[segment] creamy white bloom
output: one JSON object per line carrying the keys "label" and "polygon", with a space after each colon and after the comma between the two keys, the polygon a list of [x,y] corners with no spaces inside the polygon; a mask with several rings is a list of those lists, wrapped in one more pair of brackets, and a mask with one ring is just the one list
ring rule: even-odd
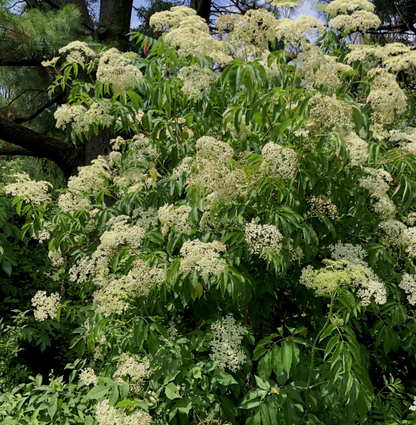
{"label": "creamy white bloom", "polygon": [[267,255],[272,253],[277,254],[281,251],[283,236],[275,225],[264,225],[252,223],[247,223],[244,228],[246,241],[249,247],[250,252],[254,254],[260,254],[260,257],[264,257]]}
{"label": "creamy white bloom", "polygon": [[66,61],[69,63],[74,63],[78,64],[85,65],[86,61],[86,58],[94,58],[97,54],[84,42],[78,41],[74,41],[59,49],[59,53],[61,54],[69,52],[66,57]]}
{"label": "creamy white bloom", "polygon": [[359,166],[365,164],[367,161],[369,156],[368,149],[368,142],[362,139],[354,132],[350,132],[345,138],[345,140],[350,157],[351,161],[350,162],[351,166]]}
{"label": "creamy white bloom", "polygon": [[[77,122],[77,121],[82,122],[82,117],[86,112],[86,108],[81,105],[75,105],[69,106],[64,104],[55,111],[54,116],[56,120],[56,124],[55,124],[57,128],[65,128],[69,124]],[[74,130],[82,132],[84,131],[82,127],[74,126]]]}
{"label": "creamy white bloom", "polygon": [[380,59],[387,70],[398,72],[409,68],[416,65],[416,51],[414,47],[399,43],[387,43],[383,46],[379,45],[364,45],[366,44],[354,45],[350,44],[349,47],[351,51],[346,57],[346,60],[350,63],[354,61],[362,61],[371,56]]}
{"label": "creamy white bloom", "polygon": [[96,386],[98,383],[98,378],[95,374],[94,370],[93,369],[88,367],[89,368],[82,369],[80,372],[80,378],[87,386],[92,385]]}
{"label": "creamy white bloom", "polygon": [[280,7],[289,7],[291,8],[299,6],[302,4],[302,0],[268,0],[271,5],[279,8]]}
{"label": "creamy white bloom", "polygon": [[263,161],[260,167],[260,171],[273,177],[277,177],[286,180],[292,179],[296,171],[297,163],[297,154],[292,148],[285,148],[278,144],[273,142],[269,142],[263,147],[261,152],[263,157]]}
{"label": "creamy white bloom", "polygon": [[46,68],[47,67],[52,66],[50,67],[55,67],[55,66],[60,58],[59,56],[57,57],[55,57],[50,60],[41,62],[42,66]]}
{"label": "creamy white bloom", "polygon": [[128,383],[131,391],[136,394],[138,394],[142,391],[144,380],[149,378],[152,374],[150,367],[150,362],[147,357],[143,359],[139,362],[136,358],[124,352],[120,357],[120,358],[117,364],[117,370],[112,376],[116,378],[116,382],[120,385],[124,383]]}
{"label": "creamy white bloom", "polygon": [[275,34],[277,39],[282,40],[288,45],[291,44],[296,44],[307,39],[306,35],[313,36],[321,34],[325,31],[325,27],[320,20],[309,16],[302,15],[298,19],[294,20],[287,18],[279,19],[276,28],[276,32]]}
{"label": "creamy white bloom", "polygon": [[275,28],[278,23],[278,21],[272,13],[264,9],[259,9],[255,10],[249,10],[243,15],[233,14],[223,15],[218,18],[216,22],[216,26],[221,35],[226,51],[231,55],[235,57],[246,58],[252,58],[261,54],[268,49],[268,41],[273,41],[275,38]]}
{"label": "creamy white bloom", "polygon": [[109,405],[109,400],[103,400],[96,405],[96,413],[95,417],[99,425],[152,425],[152,419],[150,415],[143,411],[139,410],[129,415],[125,413],[124,409],[117,409],[114,407]]}
{"label": "creamy white bloom", "polygon": [[180,251],[182,257],[180,264],[180,271],[185,275],[189,274],[193,269],[204,275],[217,275],[226,269],[226,263],[224,259],[220,258],[220,254],[226,252],[226,246],[220,242],[216,241],[205,243],[198,240],[188,240],[183,245]]}
{"label": "creamy white bloom", "polygon": [[415,305],[416,303],[416,280],[414,275],[411,275],[405,272],[402,276],[402,280],[400,284],[399,285],[400,288],[404,290],[407,295],[408,300],[411,305]]}
{"label": "creamy white bloom", "polygon": [[415,413],[416,409],[416,396],[414,396],[414,400],[413,403],[409,408],[410,411],[414,411]]}
{"label": "creamy white bloom", "polygon": [[374,197],[377,201],[374,205],[375,210],[382,218],[390,218],[395,214],[396,208],[394,204],[388,196],[389,185],[388,183],[392,182],[392,177],[388,172],[382,169],[375,169],[366,167],[365,170],[368,176],[359,179],[359,185],[370,192],[370,197]]}
{"label": "creamy white bloom", "polygon": [[222,66],[226,66],[233,58],[224,52],[224,46],[222,42],[213,38],[209,33],[209,29],[205,21],[198,16],[194,15],[179,18],[178,25],[167,31],[163,36],[163,41],[169,45],[178,49],[179,55],[184,56],[196,53],[202,54],[209,57]]}
{"label": "creamy white bloom", "polygon": [[53,267],[59,267],[64,264],[64,259],[60,249],[59,247],[57,250],[48,252],[48,257]]}
{"label": "creamy white bloom", "polygon": [[395,219],[391,218],[380,223],[379,228],[383,230],[385,234],[382,240],[387,244],[399,247],[406,244],[407,240],[405,236],[407,228],[403,223]]}
{"label": "creamy white bloom", "polygon": [[196,15],[196,10],[188,7],[182,6],[173,7],[168,11],[159,12],[155,13],[150,17],[149,24],[152,27],[156,30],[166,32],[172,29],[178,28],[180,23],[183,19],[187,17]]}
{"label": "creamy white bloom", "polygon": [[331,199],[327,197],[322,195],[312,196],[307,201],[311,206],[311,214],[316,215],[314,214],[319,214],[319,218],[322,219],[322,215],[330,218],[334,220],[338,218],[338,210],[336,205],[332,203]]}
{"label": "creamy white bloom", "polygon": [[361,245],[344,244],[339,241],[334,245],[330,245],[329,248],[331,251],[331,257],[337,261],[341,260],[345,260],[353,264],[359,264],[367,267],[369,265],[363,260],[367,255],[367,253]]}
{"label": "creamy white bloom", "polygon": [[375,77],[371,86],[371,90],[367,98],[367,103],[370,103],[373,110],[372,118],[374,122],[384,125],[390,124],[394,122],[395,115],[403,114],[407,109],[407,99],[405,94],[397,82],[395,76],[389,73],[384,69],[380,68],[376,68],[369,71],[368,75]]}
{"label": "creamy white bloom", "polygon": [[192,209],[192,207],[185,205],[180,206],[176,209],[174,204],[165,204],[164,206],[159,208],[158,212],[159,220],[162,224],[161,232],[164,237],[174,225],[176,232],[181,233],[186,233],[190,231],[191,227],[188,221],[189,214]]}
{"label": "creamy white bloom", "polygon": [[328,26],[333,29],[341,30],[349,33],[357,31],[365,32],[371,29],[377,29],[381,25],[381,21],[379,17],[373,13],[363,10],[353,12],[351,15],[339,15],[332,19],[330,21]]}
{"label": "creamy white bloom", "polygon": [[412,259],[416,257],[416,227],[410,227],[404,231],[404,238],[405,238],[408,245],[406,249],[406,251]]}
{"label": "creamy white bloom", "polygon": [[356,287],[358,283],[357,295],[361,298],[361,303],[364,307],[370,304],[373,297],[375,304],[384,305],[387,301],[387,294],[385,284],[380,281],[378,277],[364,260],[363,260],[367,255],[366,251],[359,245],[343,244],[339,242],[335,245],[331,245],[332,257],[339,262],[345,262],[346,267],[353,271]]}
{"label": "creamy white bloom", "polygon": [[345,102],[337,100],[335,96],[332,97],[324,95],[320,93],[317,93],[309,99],[310,108],[309,125],[321,134],[332,130],[346,136],[351,130],[353,126],[352,120],[353,116],[353,111],[351,106]]}
{"label": "creamy white bloom", "polygon": [[38,205],[42,204],[46,202],[50,202],[52,198],[48,192],[48,188],[53,186],[52,184],[46,181],[32,181],[27,173],[23,172],[14,175],[17,183],[12,183],[5,186],[4,189],[5,193],[17,197],[22,197],[26,203],[30,203],[34,205]]}
{"label": "creamy white bloom", "polygon": [[233,156],[234,152],[233,148],[226,143],[209,136],[203,136],[197,140],[196,144],[197,150],[199,155],[209,160],[212,160],[220,162],[229,162]]}
{"label": "creamy white bloom", "polygon": [[349,11],[360,10],[364,10],[370,12],[374,11],[375,7],[372,3],[367,0],[332,0],[325,9],[326,14],[333,16],[340,12],[346,15]]}
{"label": "creamy white bloom", "polygon": [[237,372],[246,360],[246,356],[241,347],[242,340],[246,332],[243,326],[237,325],[233,316],[229,315],[221,320],[218,320],[211,325],[211,328],[213,335],[210,345],[211,350],[210,359],[214,361],[219,361],[218,367],[222,369],[227,368],[233,372]]}
{"label": "creamy white bloom", "polygon": [[38,291],[35,295],[31,300],[32,307],[35,307],[34,314],[36,321],[43,321],[49,317],[54,320],[57,316],[57,311],[59,307],[61,298],[58,293],[54,293],[49,296],[48,297],[46,291]]}
{"label": "creamy white bloom", "polygon": [[124,55],[115,48],[111,48],[101,54],[97,70],[97,80],[100,82],[111,86],[115,92],[124,92],[129,87],[135,85],[137,81],[142,81],[143,76],[139,69],[131,64],[131,59],[128,55]]}
{"label": "creamy white bloom", "polygon": [[184,83],[181,89],[185,94],[189,96],[189,99],[197,101],[201,99],[204,95],[204,94],[209,93],[212,84],[215,80],[215,76],[214,72],[210,69],[206,67],[202,68],[196,65],[189,66],[183,67],[179,70],[178,79]]}

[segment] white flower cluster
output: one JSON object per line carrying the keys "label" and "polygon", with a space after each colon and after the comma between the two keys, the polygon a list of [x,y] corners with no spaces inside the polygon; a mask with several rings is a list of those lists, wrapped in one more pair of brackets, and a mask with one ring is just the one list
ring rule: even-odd
{"label": "white flower cluster", "polygon": [[95,374],[94,370],[93,369],[88,367],[89,368],[82,369],[80,372],[80,378],[87,386],[92,385],[96,386],[98,383],[98,378]]}
{"label": "white flower cluster", "polygon": [[394,122],[395,114],[403,114],[407,109],[407,99],[405,94],[398,84],[394,75],[389,73],[384,69],[380,68],[374,68],[368,72],[368,75],[375,76],[370,92],[367,98],[367,103],[370,103],[373,110],[372,118],[374,122],[384,125],[392,124]]}
{"label": "white flower cluster", "polygon": [[323,260],[324,267],[317,270],[310,265],[306,266],[302,271],[300,278],[299,283],[314,291],[319,295],[331,294],[338,290],[341,285],[349,286],[356,282],[360,282],[369,279],[370,271],[362,266],[358,265],[351,265],[348,261],[342,260],[335,261],[329,260]]}
{"label": "white flower cluster", "polygon": [[207,201],[219,200],[225,202],[231,201],[236,196],[245,194],[247,189],[247,180],[245,172],[240,168],[235,168],[230,171],[230,161],[234,153],[233,149],[226,143],[219,141],[213,137],[205,136],[196,141],[196,146],[198,151],[197,156],[187,170],[184,169],[191,163],[186,157],[177,172],[174,171],[173,176],[179,176],[179,172],[188,171],[188,177],[185,184],[189,187],[198,187],[208,194]]}
{"label": "white flower cluster", "polygon": [[350,44],[349,47],[351,51],[346,57],[346,60],[350,63],[356,61],[364,61],[370,56],[381,59],[383,64],[388,70],[398,72],[409,68],[416,65],[416,51],[413,47],[405,45],[401,43],[387,43],[383,46],[361,44],[357,45]]}
{"label": "white flower cluster", "polygon": [[38,291],[35,295],[31,300],[32,307],[35,307],[34,314],[36,321],[43,321],[49,317],[54,320],[57,316],[57,311],[59,307],[60,303],[60,296],[58,293],[54,293],[49,296],[48,297],[46,291]]}
{"label": "white flower cluster", "polygon": [[22,197],[26,203],[30,203],[34,205],[39,205],[43,203],[51,201],[52,198],[48,192],[48,188],[53,186],[52,184],[46,181],[35,181],[31,180],[28,174],[23,172],[15,174],[16,183],[12,183],[5,186],[4,189],[5,193],[11,195],[15,197]]}
{"label": "white flower cluster", "polygon": [[406,249],[406,251],[412,259],[416,257],[416,227],[409,227],[404,233],[404,237],[408,246]]}
{"label": "white flower cluster", "polygon": [[180,8],[175,7],[168,11],[156,13],[150,18],[150,25],[156,29],[166,31],[163,37],[163,41],[172,47],[178,48],[178,53],[185,56],[189,54],[199,53],[209,57],[222,66],[224,66],[230,62],[232,58],[224,52],[224,48],[222,42],[213,38],[209,32],[209,27],[203,19],[196,15],[196,11],[190,8]]}
{"label": "white flower cluster", "polygon": [[140,208],[134,209],[132,212],[132,218],[137,220],[136,221],[136,225],[146,230],[148,230],[152,228],[157,226],[158,222],[157,216],[157,212],[158,211],[151,207],[146,210],[144,210]]}
{"label": "white flower cluster", "polygon": [[179,70],[178,79],[184,83],[181,89],[184,94],[188,95],[190,100],[196,101],[202,99],[203,95],[209,92],[212,84],[215,80],[215,76],[214,72],[210,69],[206,67],[202,68],[196,65],[189,66],[183,67]]}
{"label": "white flower cluster", "polygon": [[[73,123],[82,122],[84,114],[86,113],[86,108],[81,105],[75,105],[69,106],[66,104],[64,104],[55,111],[54,116],[56,120],[56,128],[65,128],[68,124]],[[78,132],[84,131],[81,124],[81,127],[79,127],[74,123],[74,130]]]}
{"label": "white flower cluster", "polygon": [[404,273],[402,277],[402,281],[399,285],[400,288],[404,290],[407,295],[408,300],[411,305],[415,305],[416,303],[416,280],[414,275],[411,275],[407,273]]}
{"label": "white flower cluster", "polygon": [[325,31],[325,27],[320,20],[309,16],[301,15],[298,19],[294,20],[287,18],[279,19],[276,28],[275,35],[278,40],[283,40],[286,45],[294,44],[295,46],[299,42],[307,40],[306,34],[313,37],[321,34]]}
{"label": "white flower cluster", "polygon": [[302,1],[303,0],[269,0],[269,3],[273,6],[280,8],[281,7],[288,7],[293,8],[301,5]]}
{"label": "white flower cluster", "polygon": [[390,218],[390,219],[384,221],[379,224],[379,228],[383,230],[385,234],[382,240],[386,243],[390,245],[399,247],[407,244],[407,238],[405,237],[407,228],[403,223],[395,219]]}
{"label": "white flower cluster", "polygon": [[135,358],[126,353],[123,353],[120,358],[117,364],[117,370],[112,376],[116,378],[116,382],[120,385],[124,383],[128,383],[131,391],[136,394],[138,394],[142,391],[143,385],[144,380],[149,378],[151,376],[152,372],[150,368],[150,363],[147,357],[140,362]]}
{"label": "white flower cluster", "polygon": [[66,61],[69,63],[73,63],[83,65],[85,65],[86,58],[94,58],[97,54],[84,42],[78,41],[74,41],[59,49],[60,54],[69,52],[66,57]]}
{"label": "white flower cluster", "polygon": [[191,8],[183,6],[172,7],[169,11],[158,12],[153,14],[150,18],[149,25],[157,31],[166,32],[172,29],[178,28],[180,23],[184,18],[195,15],[195,11]]}
{"label": "white flower cluster", "polygon": [[230,54],[236,57],[247,58],[261,54],[268,49],[268,41],[273,41],[275,38],[275,29],[278,21],[272,13],[264,9],[259,9],[255,10],[248,10],[244,15],[234,14],[223,15],[218,18],[216,22],[216,26],[222,38],[226,51]]}
{"label": "white flower cluster", "polygon": [[350,132],[345,138],[345,140],[351,161],[350,162],[351,166],[359,166],[365,164],[367,161],[369,156],[368,149],[368,143],[362,139],[354,132]]}
{"label": "white flower cluster", "polygon": [[[369,29],[378,28],[381,24],[380,18],[373,13],[375,6],[370,2],[366,0],[335,0],[328,4],[328,5],[325,9],[326,14],[335,17],[329,21],[329,27],[333,29],[339,29],[347,32],[360,31],[364,32]],[[336,16],[339,12],[341,15]]]}
{"label": "white flower cluster", "polygon": [[190,206],[184,205],[177,208],[172,204],[166,204],[158,209],[158,214],[159,220],[162,224],[161,232],[164,237],[168,233],[170,228],[175,227],[176,232],[181,233],[185,233],[190,232],[191,228],[188,222],[189,213],[190,213],[192,209]]}
{"label": "white flower cluster", "polygon": [[260,255],[260,257],[264,257],[270,254],[277,254],[281,251],[283,236],[275,225],[264,225],[252,223],[247,223],[244,228],[246,241],[252,254]]}
{"label": "white flower cluster", "polygon": [[58,203],[63,212],[72,213],[75,211],[85,210],[91,208],[91,203],[89,197],[84,196],[84,193],[96,196],[107,190],[106,180],[112,177],[112,171],[106,158],[98,155],[98,158],[92,161],[91,165],[83,166],[78,168],[78,175],[70,177],[68,181],[68,192],[64,193],[59,196]]}
{"label": "white flower cluster", "polygon": [[334,245],[330,245],[329,248],[331,251],[331,256],[335,261],[345,260],[353,264],[358,264],[363,266],[368,267],[368,263],[363,260],[367,255],[367,253],[361,245],[341,244],[343,243],[339,242]]}
{"label": "white flower cluster", "polygon": [[338,210],[336,205],[332,203],[332,201],[328,197],[321,195],[316,196],[312,196],[308,199],[308,203],[311,205],[312,209],[311,213],[315,214],[317,213],[323,216],[326,216],[334,220],[338,218]]}
{"label": "white flower cluster", "polygon": [[[377,279],[371,278],[371,277],[366,281],[361,282],[361,285],[356,294],[361,298],[361,304],[364,306],[368,306],[371,302],[371,298],[373,297],[376,304],[382,305],[387,302],[387,296],[386,291],[385,284]],[[372,276],[375,277],[374,273]]]}
{"label": "white flower cluster", "polygon": [[416,222],[416,213],[414,212],[410,212],[408,216],[406,220],[405,220],[410,226],[414,226],[414,225]]}
{"label": "white flower cluster", "polygon": [[[128,309],[130,304],[128,299],[148,296],[152,288],[160,286],[166,280],[166,276],[164,270],[154,267],[150,267],[148,263],[140,259],[136,259],[132,264],[132,268],[126,275],[120,276],[109,275],[104,277],[102,270],[98,270],[98,274],[95,280],[95,284],[103,286],[93,294],[94,304],[97,308],[106,318],[113,314],[121,314]],[[105,260],[96,267],[102,267]]]}
{"label": "white flower cluster", "polygon": [[351,106],[345,102],[337,100],[335,96],[332,97],[324,95],[320,93],[316,93],[309,101],[310,108],[310,117],[309,115],[310,124],[315,130],[321,133],[328,132],[332,130],[339,132],[341,135],[345,135],[349,133],[353,126],[352,123],[353,111]]}
{"label": "white flower cluster", "polygon": [[374,209],[382,218],[389,218],[394,215],[396,211],[396,207],[387,194],[389,187],[388,183],[392,182],[392,177],[388,172],[382,169],[375,169],[366,167],[364,170],[368,175],[360,179],[359,180],[359,185],[370,192],[370,196],[378,200],[374,205]]}
{"label": "white flower cluster", "polygon": [[336,57],[327,55],[325,55],[319,47],[306,42],[302,44],[302,51],[298,56],[296,62],[301,67],[307,88],[310,84],[317,89],[323,86],[328,94],[333,94],[341,87],[342,83],[338,73],[343,72],[350,72],[354,69],[350,66],[336,61]]}
{"label": "white flower cluster", "polygon": [[152,425],[152,420],[151,416],[147,413],[141,410],[137,411],[130,415],[127,415],[124,411],[124,409],[117,409],[114,407],[109,405],[109,400],[103,400],[96,405],[96,419],[99,425]]}
{"label": "white flower cluster", "polygon": [[86,256],[82,258],[69,269],[70,278],[73,282],[84,283],[90,274],[94,274],[102,276],[108,275],[108,264],[111,259],[118,251],[118,245],[125,245],[134,250],[138,249],[146,233],[144,229],[138,226],[131,226],[127,224],[128,216],[119,216],[112,220],[114,221],[108,225],[112,225],[112,229],[103,233],[100,238],[100,244],[91,257]]}
{"label": "white flower cluster", "polygon": [[407,128],[399,130],[396,129],[388,131],[390,135],[389,140],[392,142],[401,142],[400,145],[401,148],[416,156],[416,128],[412,127],[407,127]]}
{"label": "white flower cluster", "polygon": [[416,396],[414,396],[414,400],[413,403],[409,408],[410,411],[412,411],[416,412]]}
{"label": "white flower cluster", "polygon": [[329,246],[332,252],[332,256],[336,261],[347,262],[349,268],[357,267],[361,267],[361,270],[357,270],[363,277],[356,279],[355,285],[356,284],[360,285],[357,291],[357,295],[361,298],[361,303],[364,307],[371,303],[371,298],[374,298],[375,303],[381,305],[387,303],[387,296],[385,284],[379,280],[379,279],[363,259],[367,254],[363,248],[359,245],[342,244],[339,242],[334,246]]}
{"label": "white flower cluster", "polygon": [[330,21],[328,26],[332,29],[344,31],[348,33],[358,31],[365,32],[371,29],[377,29],[381,25],[381,21],[379,17],[373,13],[362,10],[355,11],[350,15],[339,15],[332,19]]}
{"label": "white flower cluster", "polygon": [[50,60],[44,61],[41,62],[42,66],[46,68],[47,67],[55,67],[55,66],[60,58],[61,57],[55,57]]}
{"label": "white flower cluster", "polygon": [[369,305],[372,297],[377,304],[384,304],[387,302],[386,291],[384,283],[379,281],[371,269],[360,264],[355,264],[345,260],[331,261],[333,260],[323,260],[325,267],[318,270],[313,269],[310,265],[303,269],[299,282],[309,288],[313,290],[319,295],[331,294],[341,286],[358,286],[357,294],[361,299],[361,304],[365,306]]}
{"label": "white flower cluster", "polygon": [[[120,188],[129,193],[140,190],[143,186],[152,184],[159,175],[154,167],[154,161],[158,153],[157,149],[149,139],[143,135],[139,134],[134,136],[130,141],[126,141],[120,137],[111,141],[113,144],[113,149],[117,150],[126,145],[129,154],[124,159],[123,163],[118,168],[118,175],[113,176],[113,182]],[[151,171],[156,174],[152,178]]]}
{"label": "white flower cluster", "polygon": [[228,163],[234,155],[234,149],[226,143],[209,136],[203,136],[197,140],[196,145],[199,155],[209,160],[220,162]]}
{"label": "white flower cluster", "polygon": [[211,325],[211,329],[213,332],[213,336],[210,345],[211,350],[210,359],[214,361],[219,361],[218,367],[222,369],[227,368],[233,372],[237,372],[239,368],[243,365],[246,360],[246,356],[241,347],[242,340],[245,334],[245,330],[243,326],[237,325],[233,316],[229,315],[221,320],[218,320]]}
{"label": "white flower cluster", "polygon": [[351,11],[358,9],[370,12],[374,11],[375,7],[372,3],[367,0],[332,0],[326,7],[324,12],[328,15],[335,16],[339,13],[346,14]]}
{"label": "white flower cluster", "polygon": [[51,262],[52,266],[57,268],[64,264],[64,259],[60,249],[59,247],[57,250],[48,252],[48,257]]}
{"label": "white flower cluster", "polygon": [[33,233],[32,237],[37,240],[38,240],[40,244],[50,239],[52,229],[51,222],[43,219],[40,219],[40,223],[42,224],[42,229],[39,229],[37,234],[33,232]]}
{"label": "white flower cluster", "polygon": [[111,103],[101,100],[98,102],[93,102],[88,109],[81,105],[75,105],[69,106],[65,104],[63,105],[55,111],[54,116],[57,121],[55,126],[58,128],[64,128],[71,123],[73,130],[77,133],[87,132],[94,122],[98,123],[104,126],[108,126],[112,124],[115,118],[111,114]]}
{"label": "white flower cluster", "polygon": [[180,271],[185,275],[189,274],[193,269],[204,275],[219,275],[226,267],[226,263],[224,259],[220,258],[220,253],[226,252],[226,246],[220,242],[216,241],[205,243],[198,240],[188,240],[183,245],[180,252],[183,258],[180,264]]}
{"label": "white flower cluster", "polygon": [[137,81],[142,81],[143,76],[138,68],[131,64],[131,58],[126,54],[124,55],[115,48],[111,48],[101,54],[97,70],[97,80],[104,84],[111,85],[113,90],[118,93],[123,92],[129,87],[135,85]]}
{"label": "white flower cluster", "polygon": [[284,148],[280,145],[273,142],[269,142],[263,147],[261,152],[263,157],[263,161],[260,167],[260,171],[273,177],[280,178],[284,180],[288,180],[292,179],[296,171],[297,163],[297,154],[292,148]]}

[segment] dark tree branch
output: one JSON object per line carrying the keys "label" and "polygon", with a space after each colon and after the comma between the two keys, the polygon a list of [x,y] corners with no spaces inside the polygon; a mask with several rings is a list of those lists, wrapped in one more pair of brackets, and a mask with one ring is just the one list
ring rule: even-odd
{"label": "dark tree branch", "polygon": [[11,100],[9,101],[7,105],[2,108],[2,110],[6,109],[6,108],[10,107],[11,104],[18,99],[23,95],[29,92],[34,92],[32,91],[41,92],[45,92],[45,90],[35,89],[27,89],[21,92],[17,95]]}
{"label": "dark tree branch", "polygon": [[2,48],[0,56],[0,66],[20,67],[21,66],[41,66],[41,62],[45,59],[40,57],[23,57],[20,53],[20,55],[16,52],[11,51],[11,49]]}
{"label": "dark tree branch", "polygon": [[26,117],[20,117],[13,119],[13,122],[19,124],[30,121],[31,120],[35,118],[48,108],[55,104],[58,101],[64,98],[64,93],[60,93],[52,99],[40,107],[30,115]]}
{"label": "dark tree branch", "polygon": [[40,157],[40,156],[26,149],[20,147],[14,146],[10,147],[6,147],[0,148],[0,155],[3,156],[15,156],[19,155],[20,156],[25,156]]}
{"label": "dark tree branch", "polygon": [[24,126],[0,117],[0,139],[4,141],[21,147],[33,153],[34,156],[46,158],[54,162],[63,170],[64,174],[68,177],[76,170],[78,166],[84,164],[84,150],[82,146],[77,147],[71,143],[43,135]]}

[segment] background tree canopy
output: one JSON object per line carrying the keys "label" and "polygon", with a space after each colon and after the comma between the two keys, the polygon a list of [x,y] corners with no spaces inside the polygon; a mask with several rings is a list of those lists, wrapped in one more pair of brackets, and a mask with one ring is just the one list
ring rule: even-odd
{"label": "background tree canopy", "polygon": [[[55,32],[63,39],[72,31],[88,31],[85,13],[69,4],[58,11],[31,9],[19,17],[4,10],[5,20],[16,20],[15,27],[40,35],[33,51],[23,43],[21,58],[41,60],[42,66],[31,66],[22,75],[22,87],[33,75],[33,88],[45,77],[49,97],[39,88],[42,102],[52,102],[30,121],[9,106],[20,101],[29,115],[39,110],[23,102],[24,96],[37,102],[27,91],[6,107],[7,116],[0,121],[0,138],[14,133],[21,147],[44,150],[41,156],[52,159],[66,172],[67,182],[59,181],[52,168],[30,170],[24,163],[4,163],[10,176],[2,176],[0,203],[0,309],[0,424],[87,424],[91,425],[166,424],[413,424],[416,419],[416,383],[414,378],[416,278],[416,178],[415,102],[408,82],[416,65],[416,51],[406,43],[371,44],[373,34],[383,23],[366,0],[334,0],[326,8],[327,23],[304,15],[293,21],[261,8],[217,18],[215,33],[195,9],[181,6],[152,15],[148,24],[163,35],[157,40],[137,32],[131,35],[137,51],[125,51],[90,38],[54,44],[46,36]],[[273,0],[271,7],[296,7],[297,0]],[[20,81],[15,68],[4,71],[4,81]],[[364,43],[351,43],[358,32]],[[47,111],[49,118],[34,121]],[[48,12],[44,21],[35,17]]]}

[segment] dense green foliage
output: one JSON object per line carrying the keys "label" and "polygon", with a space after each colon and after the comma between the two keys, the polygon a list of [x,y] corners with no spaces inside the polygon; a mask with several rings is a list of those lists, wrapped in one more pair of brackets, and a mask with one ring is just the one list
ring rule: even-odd
{"label": "dense green foliage", "polygon": [[[416,240],[414,236],[416,179],[414,102],[393,84],[394,75],[367,71],[384,65],[378,57],[352,62],[352,69],[342,68],[350,49],[329,30],[321,36],[317,66],[306,65],[315,51],[302,45],[308,57],[300,54],[300,45],[248,60],[239,57],[222,67],[203,54],[180,54],[162,42],[134,35],[141,48],[147,45],[151,52],[145,59],[92,46],[98,54],[83,62],[64,62],[51,89],[69,88],[69,106],[56,116],[77,128],[79,140],[91,137],[105,125],[122,138],[115,139],[113,152],[81,170],[57,199],[47,195],[47,185],[23,179],[12,189],[14,211],[8,199],[1,197],[1,251],[3,306],[14,305],[0,325],[1,424],[149,424],[149,414],[155,424],[412,424],[416,419],[412,404],[416,391],[414,375],[415,331],[414,305]],[[21,365],[18,356],[37,344],[44,352],[54,349],[60,370],[42,379],[35,364]],[[119,80],[100,78],[100,58],[105,57],[104,65],[119,63]],[[95,110],[102,109],[89,121],[76,111]],[[59,297],[57,305],[36,290]],[[39,299],[34,319],[30,299]],[[123,89],[118,86],[123,77],[128,80]],[[134,83],[125,76],[135,71]]]}

